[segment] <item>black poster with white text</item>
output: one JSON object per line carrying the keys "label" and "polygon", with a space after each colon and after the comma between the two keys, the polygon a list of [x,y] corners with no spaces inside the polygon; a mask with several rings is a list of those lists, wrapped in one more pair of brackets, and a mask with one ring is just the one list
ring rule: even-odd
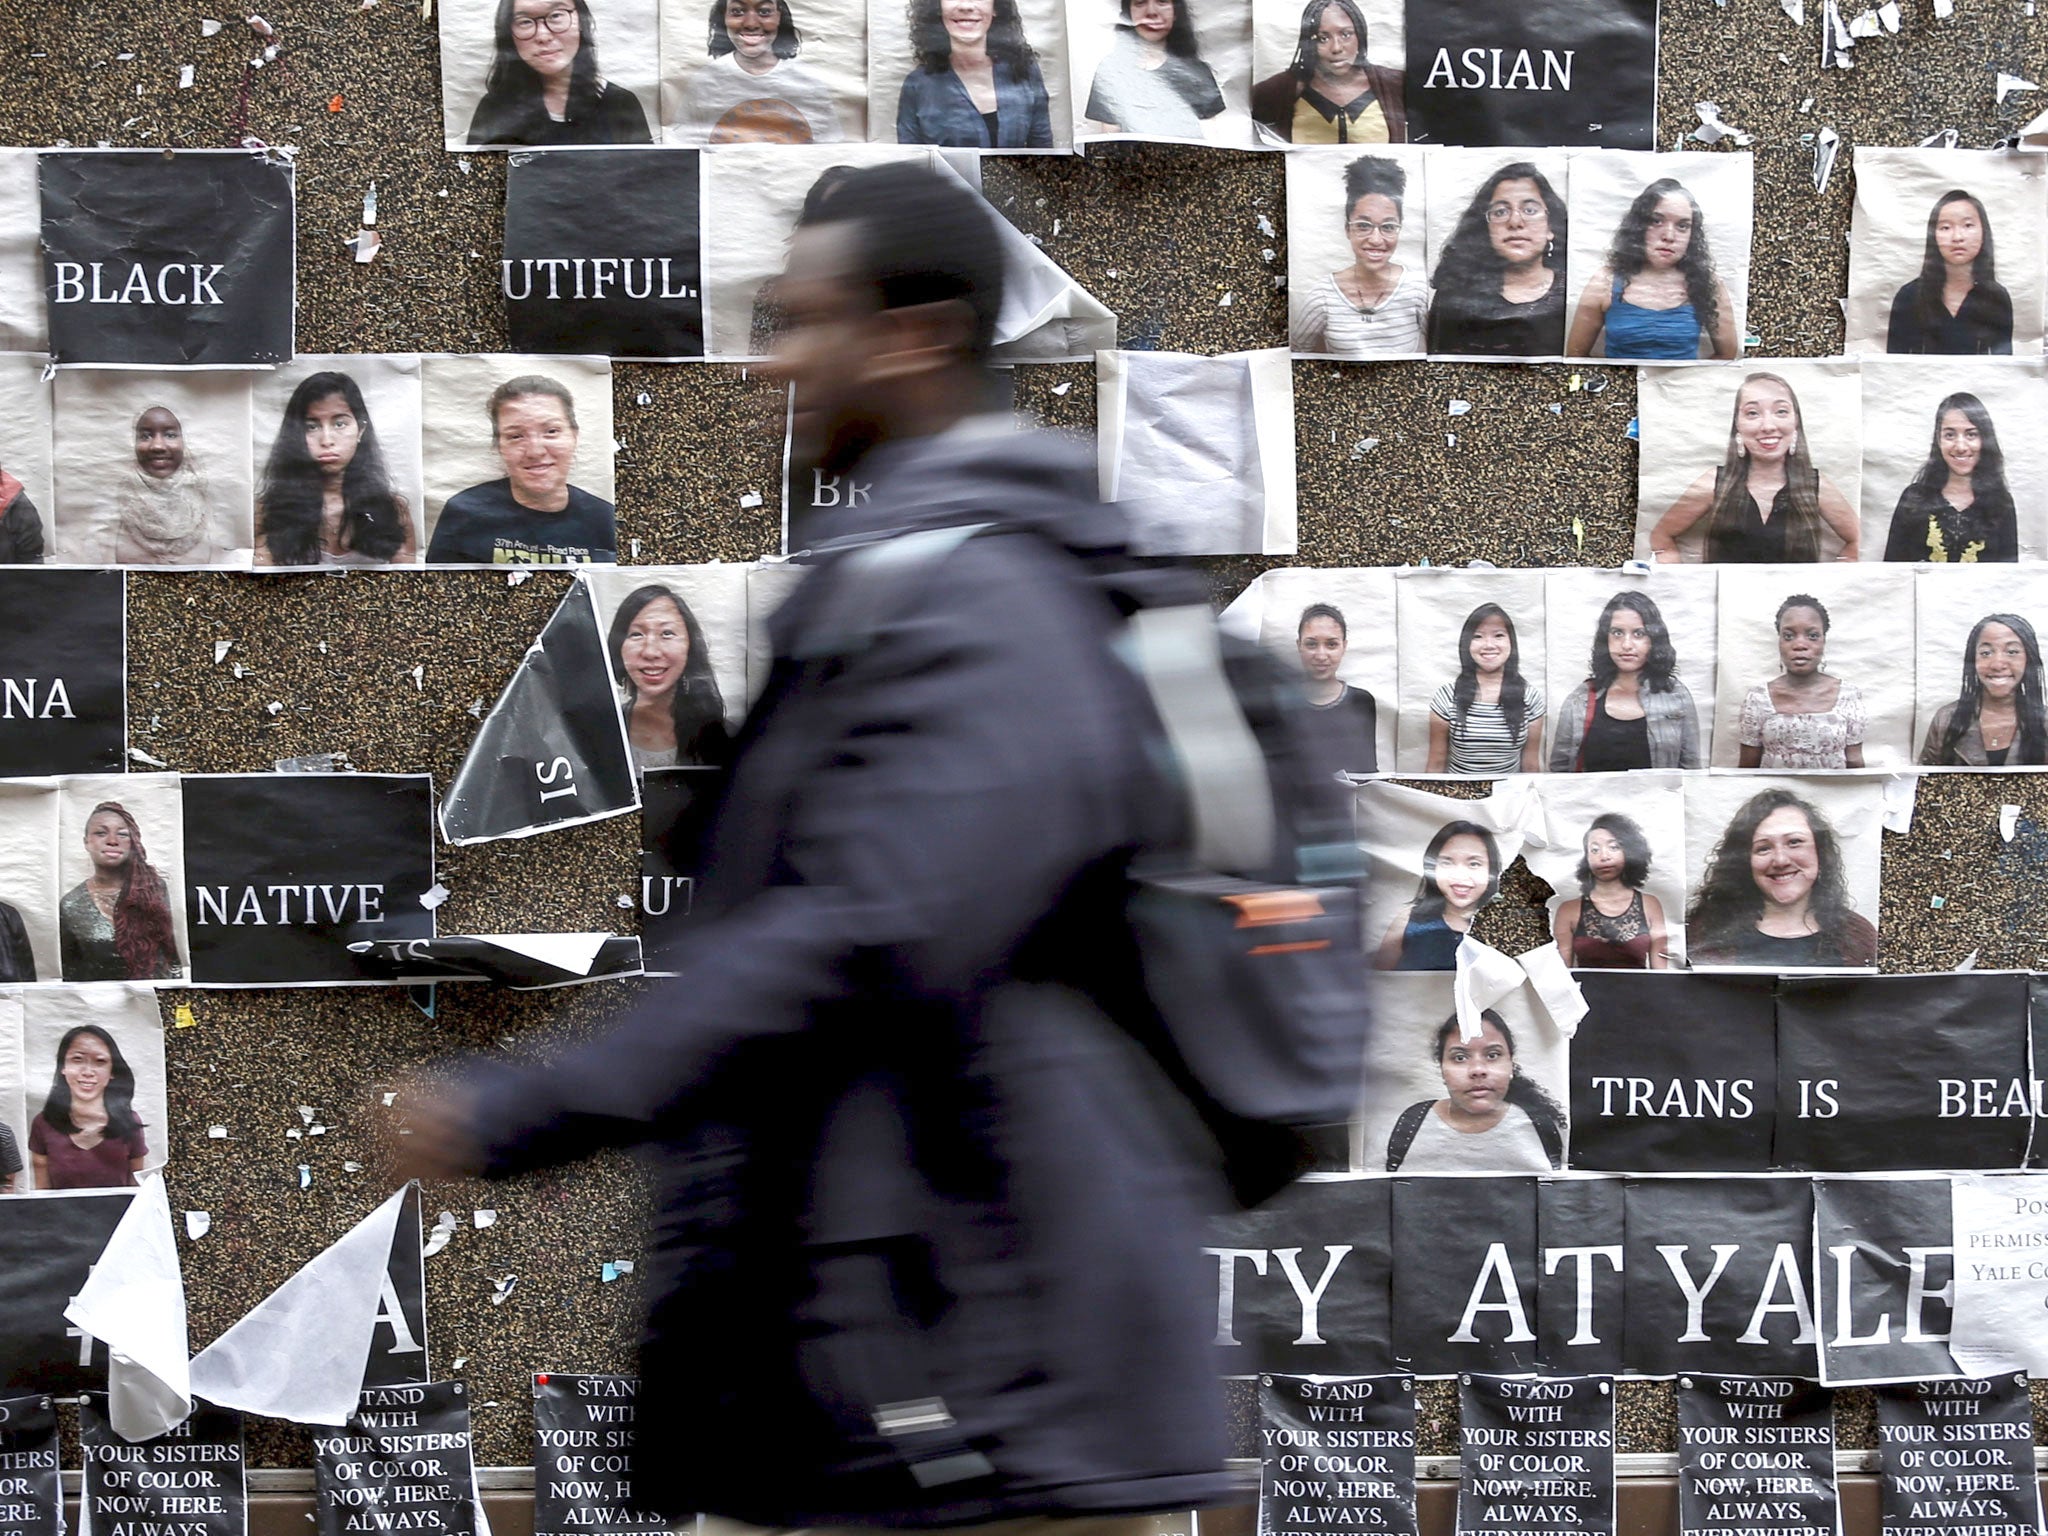
{"label": "black poster with white text", "polygon": [[1536,1369],[1537,1179],[1522,1176],[1398,1177],[1393,1182],[1393,1334],[1397,1367],[1422,1375],[1445,1375],[1476,1368],[1508,1374]]}
{"label": "black poster with white text", "polygon": [[0,1399],[0,1528],[10,1536],[62,1536],[63,1528],[57,1423],[52,1399],[45,1394]]}
{"label": "black poster with white text", "polygon": [[1813,1179],[1817,1309],[1821,1331],[1821,1378],[1833,1386],[1948,1376],[1958,1371],[1948,1346],[1953,1316],[1955,1267],[1951,1186],[1946,1177],[1863,1179],[1822,1177]]}
{"label": "black poster with white text", "polygon": [[2041,1084],[2044,1077],[2048,1077],[2048,976],[2037,974],[2029,976],[2029,1025],[2031,1048],[2033,1113],[2035,1118],[2026,1164],[2027,1168],[2048,1168],[2048,1095],[2044,1095]]}
{"label": "black poster with white text", "polygon": [[1877,1390],[1877,1424],[1881,1471],[1879,1495],[1882,1527],[1887,1536],[2011,1536],[2015,1532],[2039,1532],[2042,1520],[2027,1377],[2020,1372],[1990,1376],[1904,1384]]}
{"label": "black poster with white text", "polygon": [[1459,1401],[1461,1453],[1456,1522],[1458,1536],[1495,1536],[1501,1532],[1545,1532],[1549,1536],[1612,1536],[1616,1521],[1614,1392],[1612,1381],[1603,1376],[1512,1379],[1482,1375],[1460,1376]]}
{"label": "black poster with white text", "polygon": [[186,1419],[155,1439],[132,1443],[119,1436],[108,1421],[105,1395],[90,1394],[80,1406],[80,1441],[84,1462],[83,1497],[89,1504],[87,1526],[97,1536],[242,1536],[247,1527],[246,1463],[243,1418],[239,1413],[198,1403]]}
{"label": "black poster with white text", "polygon": [[1521,0],[1509,6],[1494,0],[1430,0],[1406,5],[1406,100],[1411,142],[1474,146],[1591,146],[1654,149],[1658,0]]}
{"label": "black poster with white text", "polygon": [[105,1385],[107,1349],[64,1318],[64,1310],[78,1294],[131,1201],[132,1191],[56,1194],[8,1201],[0,1225],[0,1389],[68,1396]]}
{"label": "black poster with white text", "polygon": [[724,776],[722,769],[694,767],[649,770],[642,779],[641,844],[641,875],[638,915],[646,969],[651,974],[669,974],[668,956],[683,935],[694,902],[703,837]]}
{"label": "black poster with white text", "polygon": [[423,1382],[430,1378],[425,1305],[424,1247],[420,1188],[416,1182],[408,1187],[407,1197],[396,1222],[363,1379],[364,1387]]}
{"label": "black poster with white text", "polygon": [[122,772],[126,768],[125,576],[117,571],[12,569],[0,570],[0,777]]}
{"label": "black poster with white text", "polygon": [[1839,1530],[1834,1458],[1833,1392],[1807,1379],[1694,1374],[1678,1378],[1681,1536],[1831,1536]]}
{"label": "black poster with white text", "polygon": [[362,1536],[366,1533],[410,1532],[433,1536],[474,1536],[476,1521],[470,1416],[464,1383],[441,1383],[364,1388],[357,1410],[343,1427],[313,1426],[315,1536]]}
{"label": "black poster with white text", "polygon": [[1247,1375],[1263,1371],[1363,1375],[1391,1370],[1389,1284],[1391,1265],[1389,1180],[1340,1176],[1299,1180],[1256,1208],[1212,1221],[1207,1252],[1217,1264],[1219,1357],[1225,1374]]}
{"label": "black poster with white text", "polygon": [[1328,1378],[1285,1375],[1262,1375],[1259,1394],[1261,1475],[1258,1508],[1258,1536],[1413,1536],[1417,1531],[1414,1378],[1406,1376]]}
{"label": "black poster with white text", "polygon": [[1625,1189],[1620,1179],[1547,1177],[1538,1179],[1538,1232],[1541,1266],[1537,1281],[1538,1355],[1544,1370],[1560,1374],[1615,1374],[1624,1368],[1624,1298]]}
{"label": "black poster with white text", "polygon": [[361,942],[432,938],[434,915],[421,901],[434,884],[431,785],[426,775],[252,774],[188,776],[182,780],[187,912],[194,984],[289,984],[379,979],[348,946]]}
{"label": "black poster with white text", "polygon": [[295,354],[294,173],[289,162],[247,152],[119,151],[45,151],[38,156],[43,274],[51,357],[56,363],[226,367],[276,365]]}
{"label": "black poster with white text", "polygon": [[535,1495],[534,1536],[632,1536],[672,1530],[674,1522],[639,1507],[630,1474],[620,1469],[630,1463],[635,1437],[638,1379],[623,1376],[537,1373],[533,1384]]}
{"label": "black poster with white text", "polygon": [[514,153],[507,160],[504,248],[500,271],[511,350],[522,353],[591,354],[650,359],[701,358],[704,349],[699,244],[699,150],[682,148],[570,149]]}

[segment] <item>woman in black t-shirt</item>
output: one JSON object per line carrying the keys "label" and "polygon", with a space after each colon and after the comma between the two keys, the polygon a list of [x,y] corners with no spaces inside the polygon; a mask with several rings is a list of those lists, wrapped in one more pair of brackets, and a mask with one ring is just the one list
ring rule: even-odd
{"label": "woman in black t-shirt", "polygon": [[1435,298],[1428,325],[1427,346],[1432,355],[1523,356],[1562,356],[1565,338],[1565,266],[1568,223],[1566,205],[1534,163],[1516,162],[1504,166],[1474,194],[1445,244],[1432,276]]}
{"label": "woman in black t-shirt", "polygon": [[1348,647],[1348,627],[1342,611],[1327,603],[1313,603],[1304,609],[1298,623],[1296,647],[1305,674],[1305,689],[1313,707],[1333,711],[1349,728],[1344,733],[1346,744],[1343,760],[1327,765],[1331,772],[1366,774],[1377,773],[1377,702],[1371,692],[1340,680],[1338,674]]}
{"label": "woman in black t-shirt", "polygon": [[1996,280],[1993,237],[1988,216],[1980,199],[1957,188],[1942,195],[1929,215],[1920,276],[1902,285],[1892,300],[1885,351],[1895,354],[2007,355],[2012,352],[2013,307],[2009,292]]}

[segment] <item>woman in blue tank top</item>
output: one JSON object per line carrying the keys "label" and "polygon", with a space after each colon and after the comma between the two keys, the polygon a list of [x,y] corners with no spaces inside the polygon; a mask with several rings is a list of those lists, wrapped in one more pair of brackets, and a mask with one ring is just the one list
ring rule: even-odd
{"label": "woman in blue tank top", "polygon": [[1566,346],[1567,356],[1592,356],[1604,332],[1603,355],[1610,359],[1689,360],[1702,356],[1702,337],[1707,343],[1704,355],[1724,359],[1737,355],[1734,306],[1725,285],[1716,274],[1699,205],[1683,185],[1669,177],[1652,182],[1633,202],[1618,227],[1606,262],[1586,287],[1577,307]]}

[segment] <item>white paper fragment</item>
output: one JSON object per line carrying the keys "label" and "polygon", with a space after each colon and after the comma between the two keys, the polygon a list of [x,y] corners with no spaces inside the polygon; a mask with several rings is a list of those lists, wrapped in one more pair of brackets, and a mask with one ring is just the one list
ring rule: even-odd
{"label": "white paper fragment", "polygon": [[456,1372],[461,1371],[468,1362],[469,1357],[465,1356],[457,1356],[451,1363],[451,1371]]}
{"label": "white paper fragment", "polygon": [[188,89],[194,87],[196,70],[194,65],[188,63],[181,66],[177,85],[177,89]]}
{"label": "white paper fragment", "polygon": [[130,759],[158,769],[168,768],[168,762],[158,758],[138,747],[130,746],[127,750],[127,754]]}
{"label": "white paper fragment", "polygon": [[1802,115],[1811,113],[1814,103],[1814,98],[1810,96],[1803,98],[1799,106],[1798,111]]}
{"label": "white paper fragment", "polygon": [[615,905],[622,910],[633,910],[637,904],[636,898],[629,894],[622,893],[614,897]]}
{"label": "white paper fragment", "polygon": [[366,264],[375,259],[380,252],[382,243],[381,232],[373,229],[364,228],[344,243],[350,249],[357,264]]}
{"label": "white paper fragment", "polygon": [[1843,21],[1836,0],[1823,0],[1821,27],[1821,67],[1853,68],[1852,54],[1855,41]]}
{"label": "white paper fragment", "polygon": [[498,1212],[493,1209],[477,1209],[472,1212],[473,1225],[479,1231],[495,1225],[498,1219]]}
{"label": "white paper fragment", "polygon": [[364,1166],[361,1162],[353,1160],[345,1160],[342,1165],[345,1172],[354,1173],[359,1173],[363,1171]]}
{"label": "white paper fragment", "polygon": [[381,1102],[384,1107],[393,1107],[396,1103],[397,1093],[388,1091],[381,1094]]}
{"label": "white paper fragment", "polygon": [[1732,127],[1721,118],[1718,105],[1712,102],[1696,102],[1695,108],[1700,124],[1689,135],[1694,140],[1711,145],[1728,139],[1740,147],[1753,143],[1753,136]]}
{"label": "white paper fragment", "polygon": [[1919,147],[1926,148],[1954,149],[1958,146],[1960,137],[1959,131],[1953,127],[1940,130],[1921,141]]}
{"label": "white paper fragment", "polygon": [[531,579],[532,573],[528,570],[521,568],[512,570],[507,573],[507,581],[508,587],[516,587]]}
{"label": "white paper fragment", "polygon": [[202,19],[201,24],[202,37],[211,37],[217,34],[221,29],[222,23],[216,19]]}
{"label": "white paper fragment", "polygon": [[738,504],[742,509],[749,509],[761,506],[765,500],[762,494],[757,491],[750,490],[739,497]]}
{"label": "white paper fragment", "polygon": [[378,212],[378,197],[376,184],[373,179],[368,185],[363,199],[361,223],[366,227],[376,226]]}
{"label": "white paper fragment", "polygon": [[1219,307],[1230,307],[1234,301],[1234,293],[1230,292],[1225,292],[1219,299]]}
{"label": "white paper fragment", "polygon": [[2019,818],[2022,812],[2022,807],[2016,804],[2005,804],[2000,806],[1999,819],[1999,834],[2002,841],[2010,843],[2015,835]]}
{"label": "white paper fragment", "polygon": [[1803,26],[1805,18],[1805,7],[1804,0],[1779,0],[1780,7],[1786,16],[1792,21],[1795,26]]}
{"label": "white paper fragment", "polygon": [[1887,777],[1883,790],[1883,824],[1886,830],[1903,835],[1910,832],[1916,804],[1919,775],[1915,773],[1897,773]]}
{"label": "white paper fragment", "polygon": [[475,718],[482,719],[485,707],[485,701],[480,697],[472,700],[466,711]]}
{"label": "white paper fragment", "polygon": [[424,664],[420,664],[415,666],[409,675],[414,682],[417,690],[423,691]]}
{"label": "white paper fragment", "polygon": [[1859,39],[1878,36],[1883,28],[1875,10],[1866,8],[1850,20],[1848,27],[1850,37]]}
{"label": "white paper fragment", "polygon": [[209,1212],[202,1210],[188,1210],[183,1214],[188,1239],[196,1241],[205,1236],[211,1229],[211,1217]]}
{"label": "white paper fragment", "polygon": [[300,1164],[298,1168],[298,1186],[302,1191],[310,1188],[312,1180],[312,1172],[310,1165]]}
{"label": "white paper fragment", "polygon": [[316,1107],[307,1105],[298,1105],[297,1110],[303,1124],[310,1126],[316,1117],[318,1112]]}
{"label": "white paper fragment", "polygon": [[1272,239],[1276,234],[1276,227],[1268,215],[1261,213],[1256,217],[1256,226],[1262,235]]}
{"label": "white paper fragment", "polygon": [[1901,29],[1901,12],[1897,0],[1886,0],[1878,9],[1877,15],[1886,32],[1896,35]]}
{"label": "white paper fragment", "polygon": [[284,707],[281,701],[270,701],[265,707],[268,713],[274,716],[280,715]]}
{"label": "white paper fragment", "polygon": [[1813,148],[1814,153],[1813,182],[1817,194],[1825,194],[1839,150],[1839,135],[1830,127],[1823,126],[1815,136]]}
{"label": "white paper fragment", "polygon": [[228,1126],[221,1124],[210,1125],[207,1134],[210,1139],[224,1140],[229,1138]]}
{"label": "white paper fragment", "polygon": [[262,16],[252,13],[247,19],[248,26],[266,41],[276,38],[275,29]]}
{"label": "white paper fragment", "polygon": [[1997,75],[1996,101],[2001,104],[2012,94],[2037,91],[2041,88],[2031,81],[2002,72]]}
{"label": "white paper fragment", "polygon": [[518,1282],[518,1277],[515,1273],[493,1278],[493,1293],[489,1300],[493,1306],[500,1306],[511,1295]]}
{"label": "white paper fragment", "polygon": [[1053,386],[1050,391],[1055,397],[1063,397],[1072,389],[1072,381],[1064,381]]}
{"label": "white paper fragment", "polygon": [[[451,892],[438,881],[418,898],[421,906],[431,911],[437,908],[448,900]],[[394,1096],[387,1095],[384,1102],[388,1105],[393,1102]]]}
{"label": "white paper fragment", "polygon": [[422,1249],[423,1257],[432,1257],[446,1248],[457,1229],[457,1219],[451,1211],[444,1210],[439,1213],[433,1228],[426,1236]]}
{"label": "white paper fragment", "polygon": [[1459,399],[1453,399],[1448,402],[1448,414],[1452,416],[1461,416],[1470,412],[1473,406],[1470,401]]}
{"label": "white paper fragment", "polygon": [[286,1130],[285,1135],[287,1139],[302,1140],[304,1136],[304,1132],[296,1127]]}
{"label": "white paper fragment", "polygon": [[64,1318],[109,1347],[109,1419],[115,1431],[130,1442],[156,1438],[183,1421],[192,1411],[185,1296],[167,1195],[160,1173],[146,1176],[79,1292],[65,1309]]}
{"label": "white paper fragment", "polygon": [[1936,19],[1943,20],[1950,19],[1954,12],[1954,0],[1933,0],[1933,9]]}
{"label": "white paper fragment", "polygon": [[1553,1022],[1567,1039],[1575,1036],[1577,1026],[1590,1011],[1582,991],[1555,943],[1546,943],[1515,958]]}
{"label": "white paper fragment", "polygon": [[617,1260],[614,1267],[622,1274],[630,1274],[634,1272],[635,1262],[631,1260]]}
{"label": "white paper fragment", "polygon": [[214,645],[214,661],[216,665],[225,659],[235,642],[230,640],[215,640]]}
{"label": "white paper fragment", "polygon": [[1973,948],[1952,970],[1958,973],[1971,971],[1975,969],[1981,952]]}
{"label": "white paper fragment", "polygon": [[1481,1013],[1521,987],[1526,974],[1515,960],[1500,951],[1467,936],[1460,941],[1456,956],[1456,973],[1454,983],[1454,1002],[1461,1040],[1470,1041],[1478,1038],[1485,1026]]}

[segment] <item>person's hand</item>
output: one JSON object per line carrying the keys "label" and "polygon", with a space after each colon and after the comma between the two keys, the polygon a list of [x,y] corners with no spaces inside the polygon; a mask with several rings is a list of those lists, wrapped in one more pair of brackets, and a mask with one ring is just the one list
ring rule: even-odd
{"label": "person's hand", "polygon": [[455,1179],[474,1175],[482,1171],[485,1157],[471,1130],[471,1103],[461,1089],[412,1079],[401,1084],[381,1133],[383,1159],[394,1182]]}

